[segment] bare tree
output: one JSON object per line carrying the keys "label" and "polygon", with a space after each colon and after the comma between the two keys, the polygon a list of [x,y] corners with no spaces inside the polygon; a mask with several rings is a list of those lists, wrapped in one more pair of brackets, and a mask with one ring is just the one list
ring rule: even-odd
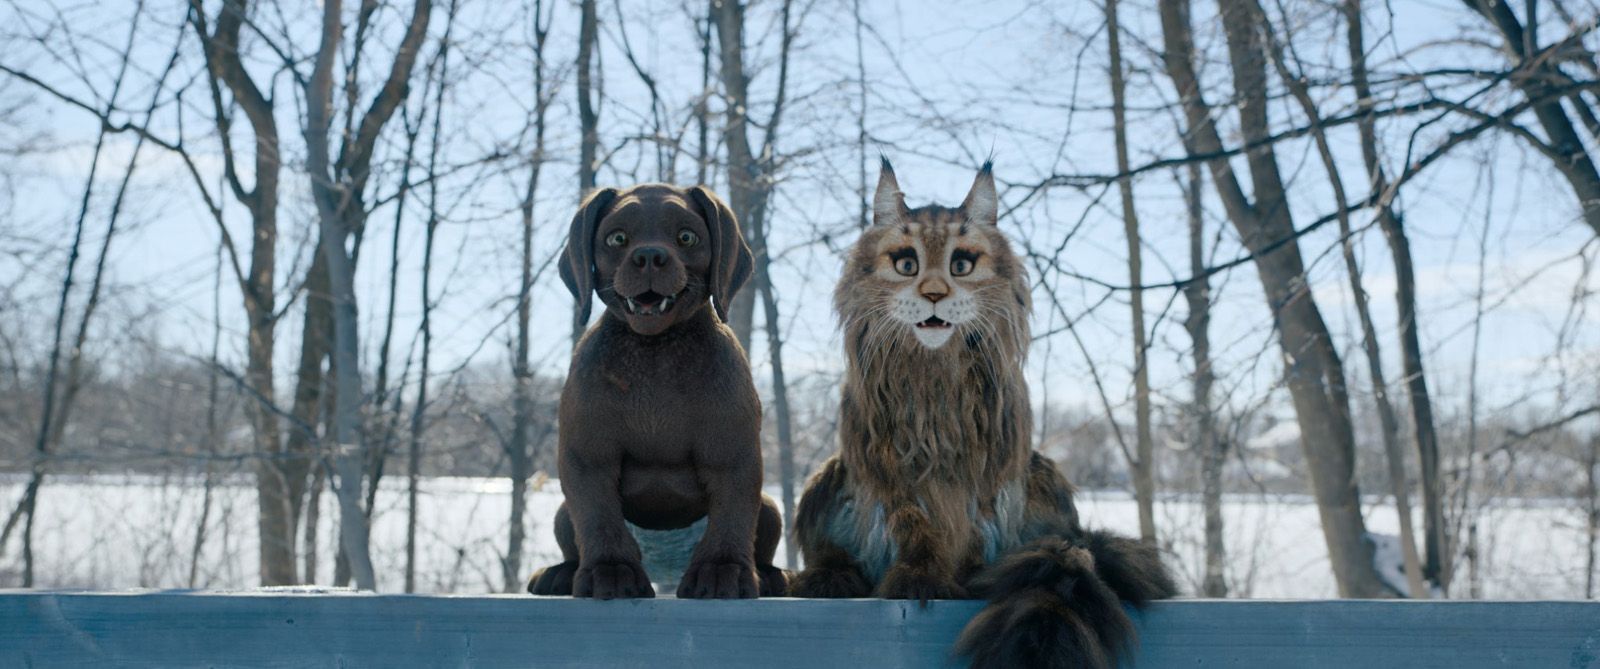
{"label": "bare tree", "polygon": [[426,421],[433,339],[432,318],[434,303],[432,285],[432,270],[436,233],[441,220],[438,193],[439,172],[438,161],[442,139],[443,102],[449,79],[450,40],[458,3],[451,0],[447,10],[447,21],[438,52],[439,76],[434,92],[434,113],[426,175],[428,194],[428,214],[425,225],[420,300],[421,317],[420,328],[421,347],[420,368],[411,422],[407,475],[407,512],[404,592],[415,592],[416,581],[417,525],[418,521],[423,439],[427,426]]}
{"label": "bare tree", "polygon": [[[774,410],[777,427],[784,518],[792,521],[795,501],[795,471],[791,419],[786,382],[783,371],[781,320],[771,280],[766,221],[767,206],[775,184],[773,176],[777,168],[776,149],[788,85],[789,57],[795,33],[790,0],[784,0],[781,8],[779,69],[771,115],[764,125],[765,131],[759,155],[752,153],[747,131],[749,97],[743,46],[744,10],[737,0],[710,0],[718,31],[726,111],[725,142],[728,152],[730,204],[755,258],[755,287],[739,292],[729,310],[730,323],[744,350],[749,351],[755,294],[761,293],[773,371]],[[786,558],[791,566],[797,563],[796,546],[787,547]]]}
{"label": "bare tree", "polygon": [[1152,543],[1156,541],[1154,510],[1155,482],[1149,375],[1146,357],[1148,350],[1144,318],[1141,238],[1132,182],[1129,171],[1125,90],[1117,0],[1107,0],[1104,7],[1108,34],[1114,141],[1119,190],[1128,256],[1132,334],[1136,441],[1135,456],[1129,463],[1134,485],[1141,539]]}
{"label": "bare tree", "polygon": [[[793,41],[786,27],[782,43],[784,51],[780,58],[779,81],[771,117],[765,125],[765,141],[759,149],[753,148],[748,134],[749,116],[752,110],[744,51],[745,6],[738,0],[709,0],[719,39],[720,71],[724,97],[725,117],[724,140],[727,150],[729,206],[740,223],[755,258],[758,274],[767,260],[767,249],[763,246],[765,218],[773,186],[773,171],[776,165],[773,149],[783,109],[784,88],[787,84],[787,48]],[[750,350],[755,290],[744,290],[735,296],[728,310],[730,325],[744,350]]]}
{"label": "bare tree", "polygon": [[407,94],[409,78],[429,21],[431,1],[418,0],[385,82],[360,120],[357,133],[345,135],[336,163],[331,157],[329,134],[333,105],[333,69],[342,39],[341,0],[325,0],[320,41],[313,72],[305,84],[306,115],[304,132],[308,150],[307,167],[319,221],[320,251],[327,268],[334,323],[333,365],[337,368],[334,426],[335,460],[337,470],[341,544],[358,588],[371,590],[376,587],[368,545],[368,530],[361,502],[362,482],[366,457],[363,449],[362,412],[365,405],[360,367],[357,308],[354,290],[354,260],[346,245],[368,215],[362,198],[370,172],[370,163],[380,132]]}
{"label": "bare tree", "polygon": [[[1249,200],[1226,157],[1206,160],[1218,197],[1254,260],[1273,318],[1286,366],[1284,375],[1299,421],[1302,442],[1333,570],[1342,596],[1382,597],[1388,594],[1375,570],[1360,509],[1358,488],[1354,476],[1354,445],[1343,368],[1329,331],[1308,289],[1303,261],[1294,240],[1295,230],[1270,138],[1264,52],[1251,24],[1252,13],[1238,0],[1222,0],[1222,23],[1227,36],[1235,93],[1240,97],[1240,128],[1246,142],[1254,148],[1246,151],[1255,201]],[[1185,148],[1191,156],[1226,156],[1209,104],[1204,98],[1194,67],[1194,46],[1188,0],[1160,0],[1159,9],[1164,38],[1166,69],[1180,96],[1186,121]]]}
{"label": "bare tree", "polygon": [[[1573,81],[1559,66],[1561,51],[1581,50],[1580,33],[1589,29],[1575,23],[1573,34],[1547,48],[1540,46],[1537,31],[1539,25],[1538,2],[1526,3],[1527,16],[1517,17],[1510,3],[1491,0],[1462,0],[1465,6],[1484,20],[1501,38],[1500,48],[1519,71],[1509,79],[1531,103],[1534,114],[1545,134],[1543,139],[1526,132],[1516,133],[1547,156],[1557,171],[1567,180],[1577,197],[1584,221],[1600,236],[1600,172],[1562,103],[1563,99],[1572,104],[1577,114],[1591,123],[1591,131],[1600,126],[1590,106],[1578,91],[1564,96],[1557,89]],[[1433,568],[1435,555],[1432,525],[1429,517],[1429,566]],[[1594,56],[1585,51],[1575,62],[1585,58],[1593,64]]]}
{"label": "bare tree", "polygon": [[[34,444],[34,458],[29,479],[21,499],[0,531],[0,553],[21,516],[24,520],[22,537],[23,587],[33,587],[35,575],[34,531],[39,493],[44,480],[50,455],[59,445],[82,387],[84,354],[94,313],[100,304],[107,259],[117,232],[120,214],[145,141],[141,136],[121,175],[120,184],[109,209],[106,227],[73,340],[67,348],[63,348],[63,336],[87,222],[92,212],[94,188],[110,129],[103,125],[97,133],[89,168],[79,202],[53,324],[49,361],[45,375],[39,422]],[[115,110],[131,64],[131,55],[143,12],[142,1],[135,11],[104,113],[108,115]],[[159,106],[159,93],[177,58],[176,50],[155,85],[156,92],[143,113],[147,121]],[[64,354],[67,360],[64,375],[59,368]]]}
{"label": "bare tree", "polygon": [[1184,324],[1191,340],[1193,364],[1191,409],[1192,419],[1190,442],[1201,458],[1204,565],[1201,592],[1205,597],[1222,598],[1229,594],[1225,570],[1227,557],[1222,509],[1223,475],[1227,442],[1219,438],[1212,398],[1212,389],[1215,379],[1210,350],[1211,286],[1205,271],[1205,226],[1202,195],[1203,179],[1199,162],[1188,164],[1184,195],[1188,216],[1189,262],[1194,278],[1182,288],[1189,311]]}
{"label": "bare tree", "polygon": [[518,592],[522,586],[522,562],[526,532],[525,521],[528,482],[533,473],[534,454],[529,450],[534,408],[531,387],[535,378],[529,361],[530,349],[531,292],[536,278],[533,262],[534,233],[536,226],[534,207],[546,150],[546,119],[555,86],[550,82],[545,59],[545,47],[554,16],[554,5],[547,18],[542,0],[533,0],[531,15],[534,89],[532,119],[534,146],[529,162],[527,182],[520,205],[521,235],[520,277],[516,309],[517,332],[511,365],[513,385],[513,426],[508,455],[512,485],[508,546],[502,565],[504,592]]}
{"label": "bare tree", "polygon": [[[597,156],[599,141],[598,128],[601,97],[596,90],[593,61],[597,46],[598,27],[596,0],[580,0],[580,25],[578,41],[576,88],[581,134],[579,152],[578,181],[578,198],[580,202],[596,186]],[[575,347],[588,323],[579,322],[579,311],[575,303],[572,340]]]}
{"label": "bare tree", "polygon": [[869,216],[867,165],[868,161],[867,150],[867,86],[866,69],[864,57],[863,22],[860,0],[853,0],[852,7],[857,78],[857,190],[858,204],[857,227],[864,230],[868,226]]}
{"label": "bare tree", "polygon": [[[251,8],[247,0],[226,0],[210,27],[201,0],[190,0],[190,22],[203,47],[215,130],[222,150],[224,175],[229,191],[245,208],[251,219],[250,267],[247,274],[236,271],[248,322],[246,376],[254,393],[265,401],[251,403],[254,450],[261,456],[257,466],[259,559],[262,585],[285,585],[297,582],[294,561],[294,539],[304,475],[294,476],[295,463],[285,458],[277,416],[269,404],[275,397],[274,347],[278,314],[276,300],[277,216],[282,163],[274,101],[246,70],[239,47],[241,34]],[[233,142],[233,117],[229,110],[235,107],[243,112],[253,135],[252,162],[253,187],[245,186]],[[232,248],[232,240],[218,215],[225,246]]]}
{"label": "bare tree", "polygon": [[[1382,356],[1354,248],[1355,241],[1348,210],[1342,207],[1336,212],[1340,231],[1342,256],[1362,334],[1362,341],[1373,391],[1373,400],[1378,413],[1391,486],[1399,522],[1402,557],[1410,597],[1427,598],[1424,576],[1416,549],[1409,497],[1409,485],[1402,448],[1399,442],[1399,423],[1388,395],[1388,386],[1382,366]],[[1281,79],[1308,119],[1313,139],[1336,201],[1340,203],[1348,202],[1343,180],[1325,129],[1323,116],[1311,95],[1306,75],[1300,71],[1291,71],[1291,58],[1298,64],[1298,54],[1294,53],[1292,39],[1286,44],[1275,37],[1269,17],[1263,11],[1253,18]],[[1417,432],[1419,436],[1432,434],[1431,415],[1426,428],[1419,422]],[[1402,279],[1402,303],[1410,296],[1408,284]],[[1391,212],[1387,203],[1382,203],[1379,212]],[[1409,272],[1409,252],[1405,251],[1406,269]],[[1424,382],[1422,393],[1425,405],[1427,395]],[[1247,8],[1259,11],[1260,7],[1247,4]],[[1423,463],[1429,461],[1424,448]],[[1437,465],[1436,444],[1433,461]],[[1417,363],[1420,378],[1420,359]]]}
{"label": "bare tree", "polygon": [[[1421,567],[1422,577],[1436,583],[1441,591],[1448,592],[1451,548],[1446,528],[1438,439],[1432,403],[1422,360],[1413,261],[1403,219],[1395,209],[1393,196],[1389,195],[1378,203],[1376,218],[1384,233],[1396,274],[1396,301],[1403,371],[1412,407],[1412,421],[1418,452],[1423,491],[1425,560]],[[1367,69],[1362,21],[1361,0],[1346,0],[1343,6],[1347,26],[1352,86],[1361,111],[1371,111],[1376,103],[1372,96]],[[1363,158],[1372,192],[1390,194],[1391,188],[1378,154],[1375,118],[1365,113],[1358,123]],[[1408,536],[1411,524],[1408,505],[1397,494],[1396,501],[1402,515],[1403,550],[1415,553],[1415,542]],[[1404,476],[1404,466],[1395,455],[1391,455],[1391,477]],[[1403,480],[1394,484],[1397,489],[1404,484]],[[1413,596],[1418,585],[1412,582]]]}
{"label": "bare tree", "polygon": [[218,453],[221,439],[221,429],[218,412],[220,353],[222,328],[221,305],[221,291],[223,272],[223,247],[219,242],[217,249],[212,301],[213,325],[208,375],[205,455],[201,509],[195,528],[195,534],[190,556],[187,587],[193,590],[196,586],[210,521],[215,483],[214,461]]}

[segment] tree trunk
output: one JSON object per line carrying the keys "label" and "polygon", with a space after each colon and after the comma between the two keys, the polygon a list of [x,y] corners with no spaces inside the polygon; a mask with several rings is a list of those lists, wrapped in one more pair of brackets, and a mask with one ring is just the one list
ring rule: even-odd
{"label": "tree trunk", "polygon": [[[1358,122],[1363,158],[1372,192],[1385,194],[1378,206],[1377,219],[1387,242],[1396,274],[1397,287],[1396,298],[1403,368],[1411,403],[1423,491],[1425,546],[1426,558],[1421,567],[1421,577],[1437,584],[1442,592],[1448,592],[1450,552],[1443,510],[1444,503],[1435,424],[1419,341],[1413,264],[1403,220],[1393,208],[1389,183],[1378,156],[1375,120],[1369,115]],[[1351,62],[1353,87],[1361,110],[1370,111],[1375,104],[1368,80],[1363,33],[1361,0],[1345,0],[1344,10],[1348,28],[1348,52]],[[1390,473],[1401,518],[1403,548],[1408,554],[1407,561],[1408,581],[1415,552],[1415,540],[1411,537],[1409,505],[1400,495],[1401,488],[1405,487],[1403,458],[1390,452]],[[1370,346],[1369,359],[1377,355],[1375,343]],[[1413,597],[1418,597],[1417,584],[1411,583]],[[1364,323],[1364,333],[1371,324]],[[1386,440],[1386,451],[1392,447]],[[1388,404],[1386,394],[1381,401]]]}
{"label": "tree trunk", "polygon": [[[310,584],[316,583],[320,560],[318,536],[320,523],[321,497],[326,486],[327,476],[327,469],[319,464],[313,468],[313,472],[308,489],[304,506],[303,539],[303,583]],[[341,574],[335,573],[336,585],[344,585],[349,581],[346,574],[344,582],[338,582]]]}
{"label": "tree trunk", "polygon": [[73,287],[95,179],[103,152],[106,131],[102,129],[97,136],[72,238],[54,320],[53,335],[48,364],[44,381],[40,422],[36,434],[33,465],[30,478],[16,511],[8,521],[5,530],[0,533],[0,548],[2,548],[18,517],[23,517],[22,552],[23,561],[22,588],[32,588],[34,583],[33,529],[39,491],[45,476],[57,406],[57,388],[63,351],[63,340],[71,292]]}
{"label": "tree trunk", "polygon": [[697,184],[709,185],[711,160],[713,155],[709,142],[710,111],[709,104],[713,92],[711,76],[712,68],[711,54],[712,50],[711,34],[713,29],[714,11],[709,9],[702,25],[697,18],[696,26],[701,48],[701,93],[694,110],[697,133],[696,157],[697,165]]}
{"label": "tree trunk", "polygon": [[[595,188],[597,168],[599,101],[595,91],[592,61],[597,44],[597,19],[596,0],[580,0],[580,15],[579,48],[577,59],[577,91],[580,126],[580,150],[578,170],[578,198],[580,202]],[[574,304],[574,319],[571,336],[574,348],[586,329],[586,323],[577,321],[578,307]]]}
{"label": "tree trunk", "polygon": [[533,472],[534,455],[530,451],[530,432],[533,415],[532,385],[534,378],[529,358],[531,329],[531,292],[534,281],[533,254],[535,224],[534,205],[545,155],[546,116],[548,107],[545,79],[544,48],[549,29],[549,23],[544,23],[543,1],[535,0],[533,5],[534,151],[529,167],[529,175],[520,208],[522,240],[519,290],[516,310],[517,332],[511,367],[513,382],[513,426],[508,458],[512,485],[507,549],[502,565],[503,591],[511,594],[522,590],[522,565],[526,531],[527,487]]}
{"label": "tree trunk", "polygon": [[1190,163],[1186,193],[1189,233],[1189,257],[1192,280],[1183,287],[1188,310],[1185,326],[1193,344],[1192,358],[1194,362],[1192,412],[1194,433],[1190,440],[1201,457],[1202,503],[1204,521],[1204,573],[1200,592],[1204,597],[1221,598],[1227,596],[1226,554],[1222,508],[1223,475],[1227,444],[1217,436],[1211,396],[1214,374],[1209,353],[1210,295],[1209,277],[1205,274],[1204,239],[1204,220],[1201,193],[1203,179],[1199,163]]}
{"label": "tree trunk", "polygon": [[449,80],[450,37],[453,27],[457,3],[453,0],[447,11],[447,22],[438,52],[439,76],[434,99],[434,112],[427,169],[428,217],[426,223],[420,291],[421,322],[420,326],[422,346],[417,395],[413,411],[408,453],[406,558],[404,572],[404,592],[416,592],[417,533],[421,460],[425,430],[433,333],[431,317],[433,309],[431,273],[436,233],[440,221],[438,195],[438,159],[442,136],[443,99]]}
{"label": "tree trunk", "polygon": [[[758,263],[757,289],[762,297],[769,352],[771,357],[773,392],[779,457],[782,511],[786,526],[794,523],[796,473],[790,408],[783,364],[781,323],[769,271],[768,263]],[[796,541],[788,541],[785,545],[786,567],[796,569],[799,565]],[[756,234],[764,240],[764,230],[757,229]]]}
{"label": "tree trunk", "polygon": [[[758,267],[765,262],[766,249],[752,234],[765,210],[766,180],[761,166],[751,147],[747,130],[749,108],[748,83],[743,60],[743,45],[744,11],[740,0],[711,0],[711,11],[715,17],[719,40],[720,70],[724,93],[725,119],[724,139],[728,153],[728,182],[729,205],[742,228]],[[748,352],[751,344],[755,290],[743,290],[734,296],[728,312],[729,323],[743,349]]]}
{"label": "tree trunk", "polygon": [[[414,162],[416,145],[427,110],[425,102],[413,124],[402,109],[401,115],[406,135],[406,147],[401,173],[401,181],[396,197],[394,227],[392,232],[386,315],[378,356],[378,367],[374,389],[374,431],[380,435],[372,457],[365,510],[369,520],[376,505],[376,499],[389,455],[393,451],[398,415],[385,414],[384,408],[391,396],[390,381],[390,354],[394,329],[400,270],[400,239],[409,191],[412,186],[410,176]],[[393,398],[398,401],[402,393],[405,378],[403,374],[400,382],[392,392]]]}
{"label": "tree trunk", "polygon": [[[190,0],[190,21],[203,44],[216,131],[223,148],[224,174],[233,195],[249,210],[252,223],[250,274],[238,277],[248,322],[246,380],[256,398],[247,411],[252,427],[258,491],[258,558],[262,586],[295,584],[293,540],[298,494],[289,484],[279,423],[272,402],[276,401],[273,353],[277,320],[275,291],[278,191],[280,176],[279,136],[272,100],[265,96],[243,66],[239,38],[249,9],[246,0],[226,0],[217,16],[214,30],[208,31],[203,1]],[[247,190],[239,176],[233,151],[230,109],[221,96],[224,85],[232,96],[233,105],[245,114],[254,136],[254,187]],[[225,244],[232,245],[220,215],[217,221]],[[307,443],[301,435],[301,447]]]}
{"label": "tree trunk", "polygon": [[[1294,228],[1271,144],[1264,141],[1268,133],[1264,57],[1251,29],[1250,13],[1235,0],[1223,1],[1223,24],[1227,33],[1236,93],[1241,96],[1241,127],[1245,141],[1260,147],[1247,154],[1256,202],[1248,201],[1228,159],[1207,160],[1219,198],[1254,261],[1273,316],[1285,362],[1285,379],[1298,417],[1302,443],[1334,574],[1342,597],[1385,597],[1388,593],[1377,576],[1361,513],[1359,492],[1354,475],[1354,445],[1342,365],[1327,327],[1309,291],[1297,243],[1293,243]],[[1160,0],[1167,69],[1182,99],[1187,126],[1185,146],[1190,155],[1220,154],[1223,146],[1193,69],[1193,43],[1187,0]]]}
{"label": "tree trunk", "polygon": [[195,526],[195,535],[191,550],[186,586],[190,589],[196,588],[200,562],[206,540],[212,505],[215,481],[214,460],[219,450],[221,439],[221,431],[218,414],[220,354],[222,326],[221,311],[221,288],[223,272],[223,247],[219,241],[213,287],[213,325],[207,393],[206,436],[202,485],[203,485],[200,514]]}
{"label": "tree trunk", "polygon": [[307,166],[320,229],[320,255],[326,265],[334,336],[330,364],[337,369],[333,420],[341,544],[358,588],[370,590],[376,587],[368,544],[367,520],[360,504],[366,459],[362,420],[365,403],[360,365],[357,304],[354,292],[355,250],[346,251],[346,242],[357,235],[365,221],[366,212],[363,197],[373,152],[383,127],[406,96],[409,78],[430,16],[431,2],[418,0],[386,81],[352,135],[346,132],[336,164],[331,159],[329,141],[334,61],[338,58],[342,37],[341,0],[325,0],[319,48],[311,77],[305,82]]}
{"label": "tree trunk", "polygon": [[1600,468],[1600,436],[1591,437],[1584,460],[1585,471],[1586,525],[1585,599],[1594,599],[1597,556],[1597,541],[1600,541],[1600,481],[1597,481],[1597,468]]}
{"label": "tree trunk", "polygon": [[[25,516],[22,535],[23,587],[33,587],[35,578],[33,534],[39,494],[44,479],[50,453],[58,447],[81,384],[83,352],[93,314],[98,304],[106,260],[116,233],[118,215],[144,141],[141,137],[123,174],[120,188],[111,210],[89,291],[74,339],[69,349],[63,350],[64,330],[94,188],[108,131],[103,125],[97,135],[88,172],[81,196],[55,316],[52,340],[43,393],[40,421],[36,436],[31,476],[21,500],[0,534],[0,552],[4,547],[19,516]],[[128,46],[118,70],[107,106],[113,109],[130,63],[129,57],[140,14],[136,14],[128,38]],[[57,385],[61,378],[59,367],[63,354],[68,357],[63,390],[57,398]],[[157,100],[152,100],[147,116],[153,112]]]}
{"label": "tree trunk", "polygon": [[1381,352],[1372,318],[1367,294],[1362,283],[1361,270],[1355,255],[1353,234],[1349,213],[1342,205],[1349,200],[1323,124],[1323,118],[1301,73],[1290,71],[1288,55],[1293,54],[1292,35],[1285,35],[1289,54],[1273,34],[1272,24],[1256,0],[1244,0],[1245,6],[1253,12],[1278,74],[1309,120],[1315,145],[1331,186],[1335,202],[1340,203],[1337,217],[1341,238],[1341,250],[1362,334],[1362,341],[1380,423],[1391,485],[1397,511],[1404,568],[1409,596],[1420,599],[1427,597],[1413,531],[1405,463],[1399,440],[1399,424],[1388,394],[1388,387],[1382,367]]}
{"label": "tree trunk", "polygon": [[864,25],[861,9],[861,0],[853,0],[852,5],[854,24],[854,35],[857,72],[857,122],[858,180],[857,185],[858,207],[857,225],[859,230],[865,230],[869,226],[868,173],[867,141],[868,137],[867,124],[868,85],[865,72],[863,31]]}
{"label": "tree trunk", "polygon": [[[410,77],[432,12],[430,0],[418,0],[385,81],[358,123],[346,124],[358,130],[344,133],[336,163],[329,144],[334,61],[338,59],[342,39],[341,0],[324,0],[319,47],[311,76],[305,82],[307,167],[320,230],[320,257],[326,265],[334,337],[329,366],[335,369],[334,414],[332,418],[336,493],[340,509],[340,543],[357,588],[372,590],[376,586],[368,544],[369,532],[362,504],[362,483],[368,459],[362,427],[365,402],[360,365],[357,304],[354,291],[355,248],[346,249],[347,241],[358,241],[367,216],[364,194],[373,155],[384,126],[408,94]],[[359,74],[353,65],[350,77]]]}
{"label": "tree trunk", "polygon": [[1136,458],[1129,463],[1135,490],[1141,540],[1155,544],[1154,499],[1155,487],[1149,379],[1146,361],[1147,348],[1143,306],[1141,239],[1131,177],[1127,176],[1129,170],[1124,77],[1121,55],[1117,0],[1106,0],[1104,9],[1107,22],[1110,64],[1110,80],[1117,170],[1122,176],[1117,181],[1120,195],[1128,257],[1132,327],[1133,369],[1136,435]]}
{"label": "tree trunk", "polygon": [[[290,584],[299,582],[295,575],[295,543],[308,479],[314,462],[321,462],[319,437],[311,430],[323,422],[325,379],[324,367],[332,342],[332,321],[327,264],[320,249],[322,242],[320,237],[304,282],[304,308],[294,395],[290,411],[294,422],[306,428],[289,430],[285,446],[274,448],[257,463],[258,495],[260,500],[263,583]],[[309,581],[315,574],[306,574]]]}

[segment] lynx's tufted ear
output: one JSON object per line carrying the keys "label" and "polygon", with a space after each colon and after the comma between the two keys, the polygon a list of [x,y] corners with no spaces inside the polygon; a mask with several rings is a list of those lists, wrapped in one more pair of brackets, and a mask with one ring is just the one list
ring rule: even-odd
{"label": "lynx's tufted ear", "polygon": [[997,224],[998,204],[994,179],[992,173],[992,161],[986,161],[979,171],[971,188],[961,206],[971,221],[993,225]]}
{"label": "lynx's tufted ear", "polygon": [[727,322],[727,312],[734,296],[750,277],[754,266],[752,253],[742,236],[737,220],[729,207],[706,187],[696,186],[689,189],[690,197],[700,209],[710,234],[713,260],[709,290],[715,311],[720,320]]}
{"label": "lynx's tufted ear", "polygon": [[574,296],[577,308],[574,315],[576,330],[582,330],[587,324],[591,312],[594,287],[593,243],[597,225],[606,215],[620,192],[614,188],[604,188],[593,192],[585,200],[571,222],[568,242],[559,269],[560,277]]}
{"label": "lynx's tufted ear", "polygon": [[891,225],[901,222],[907,212],[904,202],[904,196],[900,189],[892,166],[887,157],[882,157],[880,177],[873,200],[873,225]]}

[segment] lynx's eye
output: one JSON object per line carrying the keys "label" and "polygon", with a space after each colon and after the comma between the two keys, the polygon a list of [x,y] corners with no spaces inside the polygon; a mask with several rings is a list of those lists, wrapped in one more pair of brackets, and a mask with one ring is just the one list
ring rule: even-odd
{"label": "lynx's eye", "polygon": [[698,243],[699,239],[698,235],[693,231],[685,229],[680,231],[677,236],[677,243],[681,246],[687,247],[692,246]]}
{"label": "lynx's eye", "polygon": [[969,274],[974,270],[978,256],[973,253],[958,250],[953,254],[950,269],[951,274],[955,276],[965,276]]}
{"label": "lynx's eye", "polygon": [[915,276],[920,269],[915,250],[909,247],[904,247],[887,252],[893,267],[898,274],[905,276]]}
{"label": "lynx's eye", "polygon": [[606,237],[605,242],[609,247],[619,247],[624,246],[627,242],[627,234],[621,231],[616,231],[611,233]]}

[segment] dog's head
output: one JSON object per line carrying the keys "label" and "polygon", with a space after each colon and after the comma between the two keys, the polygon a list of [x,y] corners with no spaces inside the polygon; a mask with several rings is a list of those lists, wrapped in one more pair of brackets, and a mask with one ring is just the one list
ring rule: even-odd
{"label": "dog's head", "polygon": [[643,335],[659,334],[698,310],[709,297],[719,318],[726,322],[730,300],[751,275],[754,260],[729,207],[702,185],[684,189],[662,184],[646,184],[627,189],[603,188],[589,195],[573,219],[560,275],[578,302],[576,317],[580,327],[588,322],[594,292],[598,292],[603,303],[622,317],[632,330]]}

